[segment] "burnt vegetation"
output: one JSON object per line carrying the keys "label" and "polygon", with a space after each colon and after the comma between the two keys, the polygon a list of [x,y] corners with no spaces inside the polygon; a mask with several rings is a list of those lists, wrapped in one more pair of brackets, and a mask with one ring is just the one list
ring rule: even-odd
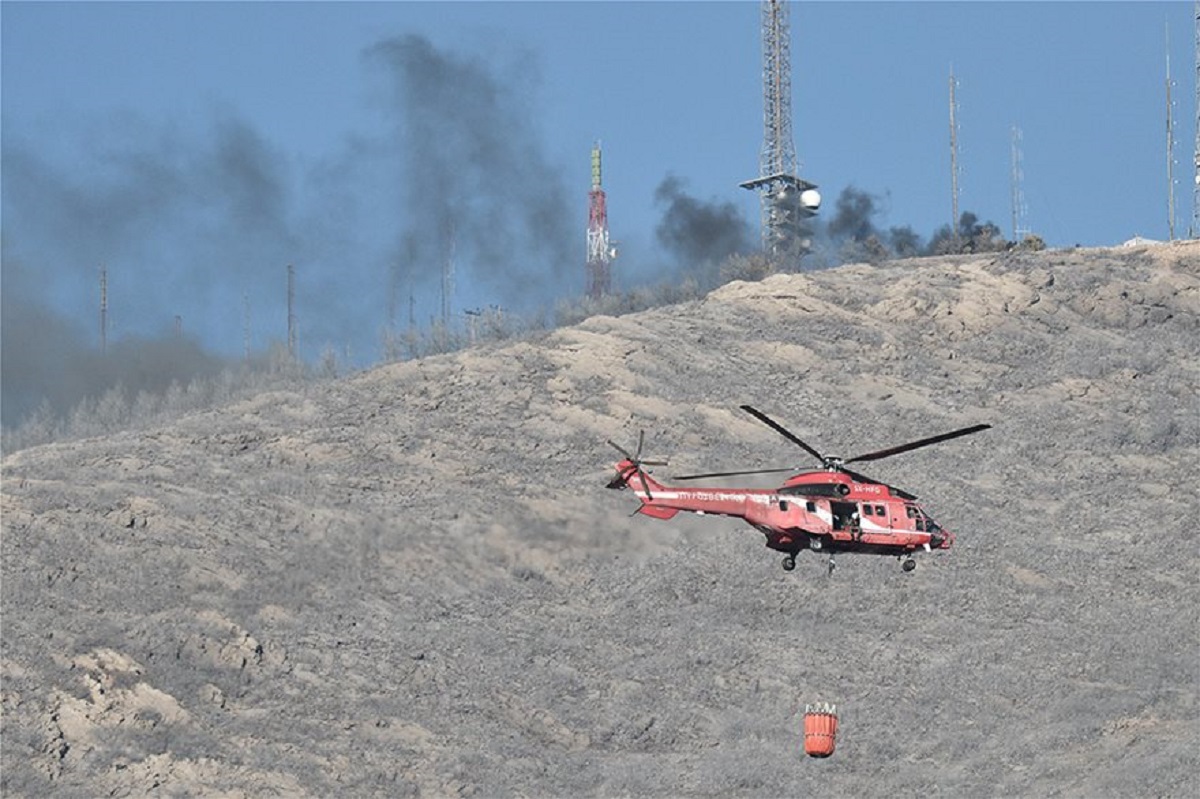
{"label": "burnt vegetation", "polygon": [[[259,390],[197,399],[197,410],[142,427],[5,453],[3,476],[3,745],[0,791],[7,795],[281,794],[430,795],[1195,795],[1198,733],[1192,478],[1200,433],[1195,393],[1200,326],[1200,243],[1126,249],[974,253],[767,276],[643,310],[615,307],[561,327],[523,332],[345,375],[302,373],[284,356]],[[737,409],[742,402],[763,408],[824,451],[868,452],[937,431],[986,421],[993,430],[878,462],[871,475],[914,492],[958,540],[905,574],[893,558],[843,557],[833,578],[811,553],[785,574],[757,531],[716,518],[631,518],[632,498],[606,489],[615,456],[605,439],[631,444],[644,429],[656,479],[728,466],[786,466],[795,448]],[[837,752],[821,762],[802,755],[801,709],[811,701],[837,702],[841,713]]]}

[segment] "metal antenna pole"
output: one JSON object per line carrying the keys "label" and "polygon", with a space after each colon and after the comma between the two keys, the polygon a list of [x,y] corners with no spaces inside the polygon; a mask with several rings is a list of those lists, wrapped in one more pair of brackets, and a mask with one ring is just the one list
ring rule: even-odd
{"label": "metal antenna pole", "polygon": [[1011,128],[1010,186],[1011,228],[1014,243],[1019,241],[1017,232],[1018,224],[1018,198],[1019,170],[1018,129],[1014,124]]}
{"label": "metal antenna pole", "polygon": [[1200,238],[1200,0],[1195,1],[1195,64],[1196,68],[1195,81],[1195,91],[1196,133],[1194,155],[1194,174],[1193,211],[1191,235],[1194,238]]}
{"label": "metal antenna pole", "polygon": [[392,266],[390,270],[388,292],[387,321],[387,327],[390,334],[394,333],[396,326],[398,310],[399,271],[400,267],[397,264]]}
{"label": "metal antenna pole", "polygon": [[1168,240],[1174,241],[1175,237],[1175,198],[1173,169],[1174,159],[1174,129],[1171,88],[1169,25],[1165,25],[1166,53],[1166,149],[1167,171],[1168,205]]}
{"label": "metal antenna pole", "polygon": [[293,360],[296,358],[297,342],[294,308],[295,284],[295,272],[293,264],[289,264],[287,268],[288,283],[287,284],[287,310],[288,316],[287,320],[288,350],[290,356]]}
{"label": "metal antenna pole", "polygon": [[455,229],[452,223],[449,231],[448,248],[447,256],[443,266],[442,275],[441,298],[441,317],[444,330],[449,331],[452,299],[454,292],[454,276],[456,241]]}
{"label": "metal antenna pole", "polygon": [[243,295],[243,328],[244,350],[244,357],[247,364],[250,360],[251,354],[251,339],[250,306],[248,292],[244,290]]}
{"label": "metal antenna pole", "polygon": [[107,287],[107,267],[103,264],[100,269],[100,297],[99,320],[100,343],[102,353],[106,353],[107,349],[107,312],[108,308]]}
{"label": "metal antenna pole", "polygon": [[958,168],[957,121],[956,83],[952,67],[949,79],[949,113],[951,172],[952,218],[951,224],[952,240],[957,246],[959,235],[959,201]]}

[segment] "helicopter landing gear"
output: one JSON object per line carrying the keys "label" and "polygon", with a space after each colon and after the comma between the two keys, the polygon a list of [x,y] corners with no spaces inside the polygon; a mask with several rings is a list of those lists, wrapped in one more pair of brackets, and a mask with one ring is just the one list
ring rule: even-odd
{"label": "helicopter landing gear", "polygon": [[782,561],[782,567],[784,571],[789,572],[793,571],[796,566],[796,559],[794,554],[787,554]]}
{"label": "helicopter landing gear", "polygon": [[907,572],[911,572],[915,569],[917,564],[915,560],[910,557],[902,561],[902,567],[903,571]]}

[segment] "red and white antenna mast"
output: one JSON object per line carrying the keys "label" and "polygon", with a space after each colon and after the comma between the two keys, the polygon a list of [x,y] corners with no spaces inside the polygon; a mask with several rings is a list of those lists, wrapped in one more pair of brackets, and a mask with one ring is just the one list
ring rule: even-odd
{"label": "red and white antenna mast", "polygon": [[598,299],[611,292],[611,264],[617,253],[610,241],[607,218],[606,197],[601,181],[601,149],[598,142],[591,151],[592,185],[589,195],[589,218],[587,232],[587,284],[586,295],[592,299]]}

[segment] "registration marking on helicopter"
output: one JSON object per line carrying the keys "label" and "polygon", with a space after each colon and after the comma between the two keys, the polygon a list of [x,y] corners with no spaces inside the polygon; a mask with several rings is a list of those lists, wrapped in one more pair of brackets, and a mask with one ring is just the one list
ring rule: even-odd
{"label": "registration marking on helicopter", "polygon": [[[720,493],[694,490],[680,491],[655,490],[652,496],[653,501],[680,500],[719,501],[751,501],[761,504],[771,504],[771,498],[770,494],[750,493]],[[645,491],[634,491],[639,496],[645,496]]]}

